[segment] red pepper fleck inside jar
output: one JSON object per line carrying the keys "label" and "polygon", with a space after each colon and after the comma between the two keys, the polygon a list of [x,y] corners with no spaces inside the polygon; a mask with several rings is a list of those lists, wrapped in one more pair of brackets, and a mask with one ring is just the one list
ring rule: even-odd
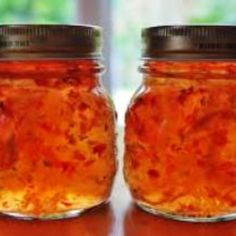
{"label": "red pepper fleck inside jar", "polygon": [[124,173],[135,202],[143,209],[151,213],[179,220],[201,222],[235,219],[236,215],[236,27],[232,26],[165,26],[145,28],[142,33],[143,45],[143,63],[140,69],[143,74],[143,83],[133,98],[126,114],[125,153]]}
{"label": "red pepper fleck inside jar", "polygon": [[99,27],[91,26],[35,25],[5,25],[0,27],[0,183],[0,213],[15,217],[24,218],[63,218],[75,216],[90,208],[106,202],[110,194],[116,167],[115,152],[115,121],[114,110],[111,102],[100,83],[100,79],[103,68],[101,64],[101,31]]}

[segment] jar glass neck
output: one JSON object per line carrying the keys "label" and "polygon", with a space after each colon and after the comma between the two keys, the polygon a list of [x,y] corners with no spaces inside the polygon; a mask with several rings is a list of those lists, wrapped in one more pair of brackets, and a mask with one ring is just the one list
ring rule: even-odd
{"label": "jar glass neck", "polygon": [[13,60],[5,61],[0,61],[0,85],[6,84],[5,85],[13,83],[19,83],[23,86],[31,86],[36,84],[40,86],[44,86],[48,87],[57,88],[71,86],[76,86],[82,88],[86,90],[90,90],[100,85],[101,74],[103,67],[99,60],[80,59],[76,60],[36,60],[28,61],[30,60],[12,61]]}
{"label": "jar glass neck", "polygon": [[67,59],[46,59],[44,60],[8,60],[0,61],[0,75],[9,74],[15,75],[13,74],[19,75],[23,74],[26,75],[31,74],[44,75],[44,74],[48,77],[56,75],[60,76],[61,75],[70,73],[74,72],[80,74],[99,74],[103,71],[103,67],[100,60],[83,59],[73,59],[75,60]]}
{"label": "jar glass neck", "polygon": [[197,79],[209,79],[236,78],[236,60],[223,61],[217,60],[183,60],[179,61],[155,60],[146,60],[140,68],[140,70],[144,75],[144,77],[156,77],[154,78],[163,77],[167,78],[170,77],[175,78],[182,77],[180,78]]}
{"label": "jar glass neck", "polygon": [[79,88],[87,90],[91,90],[96,87],[100,86],[101,71],[103,70],[102,64],[97,60],[80,59],[78,60],[67,60],[65,59],[61,60],[36,60],[28,61],[30,60],[12,61],[13,60],[5,61],[0,61],[0,85],[21,84],[21,86],[30,86],[35,85],[46,87],[55,88],[59,88],[71,86],[75,86]]}

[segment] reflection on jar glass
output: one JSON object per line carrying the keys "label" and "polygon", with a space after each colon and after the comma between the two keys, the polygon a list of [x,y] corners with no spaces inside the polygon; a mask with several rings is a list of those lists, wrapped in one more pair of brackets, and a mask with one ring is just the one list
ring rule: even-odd
{"label": "reflection on jar glass", "polygon": [[223,235],[232,236],[236,235],[236,222],[233,221],[229,222],[220,222],[214,224],[198,223],[200,224],[182,222],[166,219],[149,214],[141,210],[137,206],[131,205],[127,211],[125,216],[124,223],[124,236],[134,236],[132,235],[139,236],[171,236],[175,235],[184,236],[221,236]]}
{"label": "reflection on jar glass", "polygon": [[0,205],[0,212],[17,217],[52,218],[61,218],[74,216],[85,210],[105,202],[109,197],[116,168],[115,153],[115,119],[113,105],[101,86],[100,82],[101,72],[103,68],[100,62],[100,30],[95,27],[73,26],[1,26],[0,30],[0,38],[10,41],[16,34],[23,43],[26,37],[44,37],[46,41],[32,41],[30,46],[25,48],[20,47],[12,48],[3,45],[0,64]]}
{"label": "reflection on jar glass", "polygon": [[[232,219],[236,217],[236,61],[227,59],[227,57],[236,58],[235,48],[226,48],[224,40],[232,40],[236,32],[236,27],[153,27],[144,32],[144,41],[149,39],[145,54],[149,58],[145,60],[141,70],[144,75],[144,83],[133,98],[126,114],[126,129],[125,140],[126,144],[125,159],[125,176],[134,199],[144,209],[153,213],[176,219],[191,221],[212,221]],[[183,34],[183,40],[193,40],[192,51],[187,51],[186,45],[174,52],[176,37],[176,33]],[[221,44],[222,52],[219,47],[213,48],[209,45],[202,49],[197,48],[204,39],[212,40],[213,35],[216,35],[217,39]],[[160,56],[160,48],[155,52],[155,48],[159,41],[153,41],[156,37],[165,41],[169,39],[173,44],[170,50],[167,45]],[[223,33],[224,37],[220,38]]]}
{"label": "reflection on jar glass", "polygon": [[0,220],[0,236],[37,236],[41,235],[50,236],[76,236],[80,235],[85,236],[108,236],[111,234],[114,218],[113,212],[112,208],[108,205],[104,205],[94,209],[76,218],[57,221],[52,220],[48,221],[21,221],[12,219],[2,218]]}

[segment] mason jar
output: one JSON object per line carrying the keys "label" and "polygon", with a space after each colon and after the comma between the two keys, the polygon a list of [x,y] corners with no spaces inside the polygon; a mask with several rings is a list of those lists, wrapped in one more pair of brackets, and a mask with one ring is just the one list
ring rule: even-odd
{"label": "mason jar", "polygon": [[236,59],[236,26],[162,26],[143,29],[142,33],[143,45],[142,58],[143,62],[140,69],[143,75],[143,83],[133,97],[126,114],[125,143],[125,162],[124,169],[125,177],[135,202],[143,209],[151,213],[179,220],[190,221],[215,221],[232,219],[236,218]]}
{"label": "mason jar", "polygon": [[101,73],[103,69],[101,62],[101,28],[93,26],[37,25],[1,25],[0,30],[0,183],[0,213],[15,217],[24,218],[63,218],[75,216],[92,207],[102,204],[108,200],[111,190],[116,167],[115,152],[115,122],[114,109],[111,101],[101,85]]}

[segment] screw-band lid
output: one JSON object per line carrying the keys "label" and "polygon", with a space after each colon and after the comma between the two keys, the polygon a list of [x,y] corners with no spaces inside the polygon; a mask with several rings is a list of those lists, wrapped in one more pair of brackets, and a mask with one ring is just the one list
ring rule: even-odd
{"label": "screw-band lid", "polygon": [[97,26],[83,25],[0,25],[0,59],[4,59],[8,58],[10,59],[45,58],[97,58],[101,56],[102,37],[101,36],[101,28]]}
{"label": "screw-band lid", "polygon": [[160,58],[187,59],[197,58],[208,59],[218,59],[223,58],[236,59],[236,26],[208,26],[194,25],[190,26],[184,25],[183,26],[179,25],[180,26],[161,26],[151,27],[143,29],[142,34],[142,42],[143,46],[142,55],[143,58]]}

